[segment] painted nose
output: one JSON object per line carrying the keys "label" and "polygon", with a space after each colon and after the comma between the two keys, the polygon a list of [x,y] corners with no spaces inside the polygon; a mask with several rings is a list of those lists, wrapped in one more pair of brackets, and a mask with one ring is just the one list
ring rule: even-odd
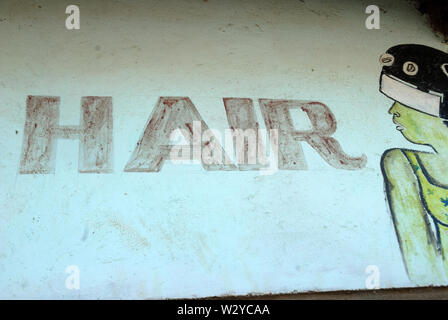
{"label": "painted nose", "polygon": [[398,111],[398,107],[397,103],[394,103],[390,109],[389,109],[388,113],[394,115],[396,117],[400,117],[400,113]]}

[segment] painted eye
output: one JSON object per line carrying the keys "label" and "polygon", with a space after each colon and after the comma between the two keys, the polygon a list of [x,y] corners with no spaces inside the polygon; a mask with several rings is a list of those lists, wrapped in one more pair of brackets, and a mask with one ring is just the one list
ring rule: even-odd
{"label": "painted eye", "polygon": [[443,63],[445,64],[442,64],[441,68],[445,75],[448,77],[448,63]]}
{"label": "painted eye", "polygon": [[412,75],[412,76],[417,74],[418,70],[418,65],[415,63],[410,61],[403,63],[403,72],[408,75]]}
{"label": "painted eye", "polygon": [[385,53],[380,56],[380,63],[385,66],[391,66],[393,64],[394,60],[394,56],[390,55],[392,54]]}

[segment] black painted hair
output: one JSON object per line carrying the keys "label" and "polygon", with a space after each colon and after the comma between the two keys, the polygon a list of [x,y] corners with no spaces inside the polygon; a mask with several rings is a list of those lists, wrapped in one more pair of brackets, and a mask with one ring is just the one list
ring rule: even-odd
{"label": "black painted hair", "polygon": [[444,52],[434,48],[422,45],[412,44],[402,44],[390,48],[381,56],[380,61],[383,65],[381,76],[384,74],[398,79],[414,86],[419,90],[428,93],[436,93],[442,97],[439,110],[439,117],[443,119],[445,124],[448,125],[448,54]]}

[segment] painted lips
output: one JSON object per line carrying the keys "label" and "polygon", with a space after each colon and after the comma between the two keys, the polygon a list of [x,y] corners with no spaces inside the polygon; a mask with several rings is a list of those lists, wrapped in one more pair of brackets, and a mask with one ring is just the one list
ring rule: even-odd
{"label": "painted lips", "polygon": [[397,125],[396,128],[396,130],[401,131],[405,130],[406,128],[398,122],[396,121],[395,116],[394,116],[392,120],[393,120],[393,123]]}

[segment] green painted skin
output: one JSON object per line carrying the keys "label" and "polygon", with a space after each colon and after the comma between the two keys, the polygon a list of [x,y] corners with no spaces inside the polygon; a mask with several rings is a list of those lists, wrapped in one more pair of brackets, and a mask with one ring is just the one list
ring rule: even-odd
{"label": "green painted skin", "polygon": [[448,226],[448,197],[448,128],[440,118],[423,113],[395,102],[388,112],[393,115],[393,121],[405,138],[411,142],[432,147],[434,153],[397,149],[386,150],[382,158],[382,167],[388,201],[406,268],[411,281],[418,285],[448,284]]}
{"label": "green painted skin", "polygon": [[438,223],[448,225],[448,190],[446,187],[442,187],[435,185],[429,181],[427,176],[423,172],[420,166],[420,163],[415,153],[411,151],[404,151],[413,167],[413,169],[417,177],[419,183],[419,187],[421,194],[421,198],[425,201],[426,209],[438,222]]}

